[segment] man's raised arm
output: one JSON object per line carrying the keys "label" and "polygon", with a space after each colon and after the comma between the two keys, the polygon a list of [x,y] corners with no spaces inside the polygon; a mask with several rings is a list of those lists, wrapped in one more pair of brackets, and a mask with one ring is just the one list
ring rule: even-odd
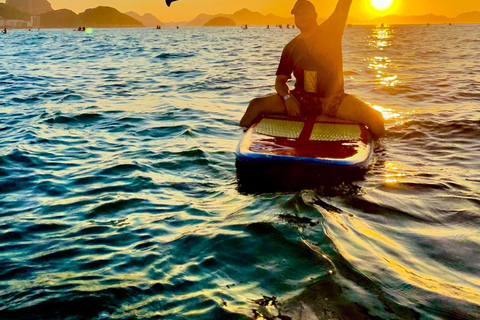
{"label": "man's raised arm", "polygon": [[335,10],[331,16],[324,22],[333,26],[333,27],[341,29],[342,31],[345,26],[348,17],[349,11],[352,1],[353,0],[339,0],[338,2]]}

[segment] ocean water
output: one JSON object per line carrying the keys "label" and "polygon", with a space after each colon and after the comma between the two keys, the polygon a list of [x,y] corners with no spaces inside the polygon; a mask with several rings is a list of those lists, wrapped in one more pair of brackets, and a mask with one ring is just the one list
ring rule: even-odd
{"label": "ocean water", "polygon": [[371,169],[360,179],[289,192],[252,193],[238,191],[234,150],[244,131],[236,126],[251,98],[272,93],[276,68],[283,47],[299,30],[252,28],[114,29],[81,33],[70,30],[13,31],[0,36],[0,319],[262,319],[330,319],[480,319],[480,25],[390,26],[382,29],[371,26],[346,27],[344,38],[344,70],[346,91],[357,95],[385,114],[387,135],[379,142]]}

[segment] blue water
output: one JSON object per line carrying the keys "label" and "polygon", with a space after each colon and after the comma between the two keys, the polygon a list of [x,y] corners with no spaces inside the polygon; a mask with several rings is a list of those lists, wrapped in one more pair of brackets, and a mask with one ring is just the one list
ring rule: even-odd
{"label": "blue water", "polygon": [[[267,317],[302,319],[480,319],[480,25],[434,25],[378,28],[363,26],[346,27],[344,39],[344,69],[346,89],[384,112],[388,135],[379,142],[372,167],[362,179],[293,192],[251,193],[238,191],[234,150],[244,131],[236,126],[251,98],[272,93],[276,68],[283,46],[297,34],[297,30],[253,28],[116,29],[100,29],[88,34],[69,30],[13,31],[0,37],[0,319],[243,319]],[[274,297],[277,307],[263,306]]]}

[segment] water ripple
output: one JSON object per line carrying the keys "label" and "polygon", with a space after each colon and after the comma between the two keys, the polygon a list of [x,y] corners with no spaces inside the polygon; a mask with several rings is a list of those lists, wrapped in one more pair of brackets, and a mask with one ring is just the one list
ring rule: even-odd
{"label": "water ripple", "polygon": [[389,26],[385,28],[353,26],[344,30],[344,63],[345,90],[372,104],[386,118],[387,136],[377,145],[373,164],[358,180],[319,185],[297,193],[240,194],[236,181],[234,150],[244,131],[236,126],[251,98],[273,93],[274,77],[283,46],[299,32],[291,29],[233,28],[96,29],[90,34],[65,30],[11,31],[0,41],[0,244],[0,319],[248,319],[265,311],[267,303],[276,299],[281,314],[296,319],[306,311],[320,319],[474,319],[480,312],[479,296],[480,214],[480,139],[478,25]]}

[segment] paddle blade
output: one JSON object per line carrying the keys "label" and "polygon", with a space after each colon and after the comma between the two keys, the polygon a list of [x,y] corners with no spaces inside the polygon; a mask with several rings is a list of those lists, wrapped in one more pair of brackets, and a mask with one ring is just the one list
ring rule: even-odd
{"label": "paddle blade", "polygon": [[171,3],[175,1],[178,1],[176,0],[166,0],[166,3],[169,8],[171,4]]}

